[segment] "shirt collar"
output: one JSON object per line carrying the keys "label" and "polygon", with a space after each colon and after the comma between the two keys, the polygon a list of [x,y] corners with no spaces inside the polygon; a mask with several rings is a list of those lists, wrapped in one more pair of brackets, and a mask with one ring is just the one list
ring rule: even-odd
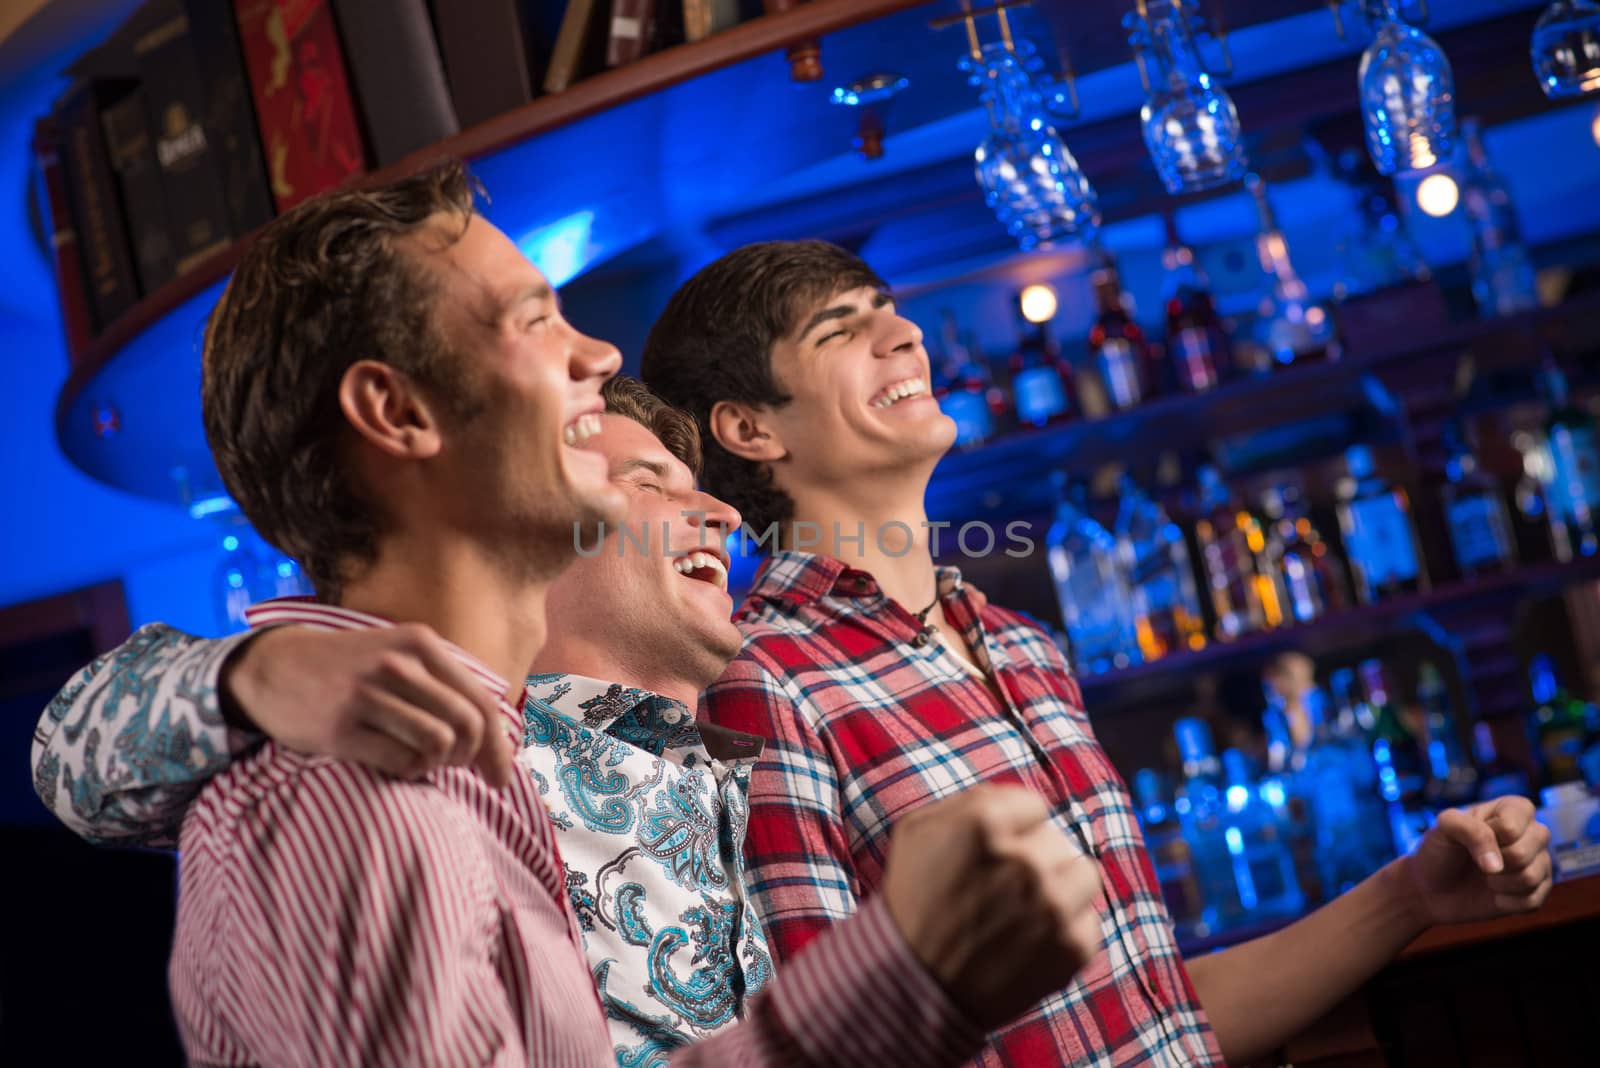
{"label": "shirt collar", "polygon": [[660,757],[668,750],[699,749],[712,758],[732,762],[754,759],[762,750],[761,738],[710,725],[697,724],[693,710],[679,701],[645,689],[568,673],[531,674],[526,681],[530,697],[570,720],[606,733]]}
{"label": "shirt collar", "polygon": [[[397,625],[392,620],[351,609],[325,604],[306,597],[287,597],[262,601],[249,606],[245,611],[246,619],[252,629],[276,625],[291,624],[326,630],[386,629]],[[446,642],[447,647],[454,657],[474,675],[495,699],[499,709],[519,737],[523,726],[523,716],[505,700],[510,684],[475,657],[452,643]]]}
{"label": "shirt collar", "polygon": [[[835,558],[806,552],[783,550],[775,553],[764,563],[754,579],[748,598],[796,607],[816,602],[829,595],[863,599],[882,595],[876,580],[869,572],[850,566]],[[975,607],[981,609],[983,602],[981,593],[973,587],[965,585],[960,570],[952,566],[940,566],[936,570],[940,598],[948,597],[954,591],[964,589],[976,598]]]}

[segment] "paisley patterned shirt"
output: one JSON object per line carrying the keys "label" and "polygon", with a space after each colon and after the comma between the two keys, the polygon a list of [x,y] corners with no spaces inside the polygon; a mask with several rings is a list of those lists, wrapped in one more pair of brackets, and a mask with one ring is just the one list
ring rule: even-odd
{"label": "paisley patterned shirt", "polygon": [[664,1063],[666,1052],[744,1016],[744,1004],[771,978],[772,964],[760,923],[744,889],[743,857],[749,776],[760,742],[711,727],[703,736],[687,706],[651,692],[573,675],[530,675],[521,761],[532,773],[555,823],[565,858],[568,893],[583,930],[594,977],[610,1026],[620,1066]]}

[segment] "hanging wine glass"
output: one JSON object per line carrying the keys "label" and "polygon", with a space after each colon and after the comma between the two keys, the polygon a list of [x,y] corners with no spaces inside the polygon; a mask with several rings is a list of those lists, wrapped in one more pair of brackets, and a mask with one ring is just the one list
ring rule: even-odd
{"label": "hanging wine glass", "polygon": [[1152,18],[1145,0],[1137,0],[1137,9],[1124,19],[1148,96],[1140,112],[1146,146],[1169,193],[1208,189],[1243,177],[1248,168],[1238,116],[1232,99],[1213,79],[1202,62],[1194,29],[1180,0],[1171,0],[1166,15]]}
{"label": "hanging wine glass", "polygon": [[1362,57],[1358,78],[1368,149],[1379,174],[1428,169],[1451,157],[1456,135],[1453,78],[1448,60],[1436,42],[1403,19],[1399,0],[1361,0],[1362,9],[1375,38]]}
{"label": "hanging wine glass", "polygon": [[1095,193],[1077,163],[1047,118],[1043,100],[1032,75],[1040,65],[1031,42],[1010,39],[976,48],[959,63],[979,91],[990,120],[990,133],[975,150],[975,173],[990,208],[1025,252],[1093,232],[1100,222]]}
{"label": "hanging wine glass", "polygon": [[1543,91],[1550,99],[1573,97],[1600,90],[1600,6],[1590,0],[1556,0],[1541,16],[1533,32],[1530,52],[1536,76]]}

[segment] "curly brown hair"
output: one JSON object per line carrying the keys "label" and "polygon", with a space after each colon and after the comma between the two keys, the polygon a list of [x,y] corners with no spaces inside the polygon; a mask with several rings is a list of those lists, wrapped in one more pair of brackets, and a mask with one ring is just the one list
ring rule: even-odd
{"label": "curly brown hair", "polygon": [[[202,401],[206,435],[223,482],[245,516],[264,539],[298,561],[324,600],[337,600],[343,583],[374,558],[385,521],[378,503],[367,499],[346,470],[342,445],[347,429],[337,396],[345,370],[360,359],[379,359],[423,385],[457,419],[468,417],[477,402],[433,316],[438,279],[408,242],[428,230],[448,244],[460,239],[471,219],[479,188],[460,162],[452,161],[378,188],[335,192],[311,198],[268,225],[245,252],[207,323],[203,350]],[[451,224],[437,227],[441,215]]]}
{"label": "curly brown hair", "polygon": [[691,414],[664,401],[653,393],[637,378],[619,374],[606,381],[601,390],[606,412],[631,419],[653,433],[670,453],[686,465],[698,480],[701,472],[701,435]]}
{"label": "curly brown hair", "polygon": [[675,292],[648,335],[642,355],[641,378],[658,397],[693,414],[703,440],[706,490],[738,508],[751,528],[760,531],[793,518],[793,500],[774,483],[770,466],[737,457],[723,448],[710,431],[709,415],[716,402],[729,400],[776,408],[791,401],[772,373],[772,349],[777,342],[794,331],[802,316],[831,295],[865,286],[886,291],[888,285],[855,254],[825,241],[775,241],[749,245],[722,256],[699,271]]}

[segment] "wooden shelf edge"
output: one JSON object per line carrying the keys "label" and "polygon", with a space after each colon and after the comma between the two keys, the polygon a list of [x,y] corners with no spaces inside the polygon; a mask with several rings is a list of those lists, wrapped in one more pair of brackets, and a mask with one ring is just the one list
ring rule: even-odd
{"label": "wooden shelf edge", "polygon": [[[351,180],[348,185],[357,189],[385,184],[438,160],[452,157],[471,162],[511,145],[704,74],[781,49],[799,41],[836,32],[867,21],[926,4],[931,0],[813,0],[785,13],[758,17],[696,42],[676,46],[580,81],[562,92],[539,97],[524,106],[485,121],[409,155],[396,163]],[[75,354],[73,368],[57,399],[56,424],[59,438],[66,412],[92,378],[140,333],[230,272],[253,238],[251,234],[238,239],[143,298],[108,326],[82,353]]]}

